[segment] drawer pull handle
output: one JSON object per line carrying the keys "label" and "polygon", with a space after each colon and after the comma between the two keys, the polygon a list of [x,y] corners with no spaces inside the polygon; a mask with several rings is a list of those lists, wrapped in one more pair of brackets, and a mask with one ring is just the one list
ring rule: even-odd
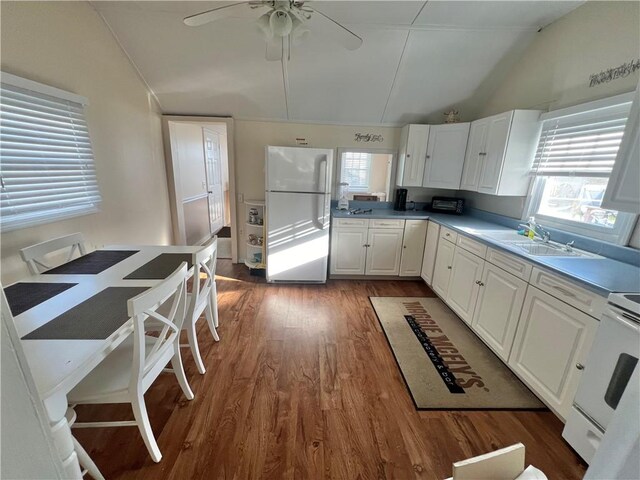
{"label": "drawer pull handle", "polygon": [[580,370],[584,370],[584,365],[580,363],[577,363],[576,366],[577,369]]}
{"label": "drawer pull handle", "polygon": [[452,266],[447,266],[447,269],[451,270],[452,268]]}
{"label": "drawer pull handle", "polygon": [[449,233],[445,233],[446,238],[447,237],[450,237],[450,234]]}
{"label": "drawer pull handle", "polygon": [[576,295],[574,293],[569,291],[562,287],[561,286],[553,285],[553,288],[565,295],[571,297],[576,297]]}

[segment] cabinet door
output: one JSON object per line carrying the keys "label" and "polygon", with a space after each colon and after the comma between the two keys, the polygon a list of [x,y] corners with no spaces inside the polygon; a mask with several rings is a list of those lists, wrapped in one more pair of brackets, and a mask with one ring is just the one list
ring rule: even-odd
{"label": "cabinet door", "polygon": [[408,220],[405,222],[400,269],[400,276],[416,276],[420,275],[427,231],[427,220]]}
{"label": "cabinet door", "polygon": [[486,135],[488,123],[488,119],[481,119],[471,123],[469,136],[461,182],[460,189],[471,191],[477,191],[479,181],[480,173],[485,155],[485,149]]}
{"label": "cabinet door", "polygon": [[479,284],[482,275],[484,260],[469,252],[460,248],[456,248],[452,264],[451,277],[449,283],[448,293],[446,298],[446,302],[468,325],[472,321],[479,289]]}
{"label": "cabinet door", "polygon": [[403,236],[403,229],[369,229],[368,232],[366,267],[365,273],[368,275],[398,275],[401,256]]}
{"label": "cabinet door", "polygon": [[331,246],[330,269],[330,274],[357,275],[365,275],[365,269],[367,236],[368,228],[334,228],[331,233]]}
{"label": "cabinet door", "polygon": [[506,113],[490,117],[488,119],[486,138],[486,145],[483,157],[484,159],[480,173],[478,187],[478,192],[492,194],[496,194],[498,189],[509,132],[513,112],[506,112]]}
{"label": "cabinet door", "polygon": [[447,240],[441,238],[438,242],[436,260],[434,268],[432,288],[442,299],[446,299],[449,287],[449,282],[451,274],[452,265],[455,249],[455,245]]}
{"label": "cabinet door", "polygon": [[429,131],[429,125],[407,125],[405,130],[406,134],[406,141],[402,148],[406,152],[404,157],[400,156],[399,161],[397,181],[398,186],[406,187],[417,186],[422,186],[425,165],[425,161]]}
{"label": "cabinet door", "polygon": [[512,346],[527,287],[527,283],[511,274],[491,264],[486,262],[483,272],[475,311],[472,323],[472,328],[503,361],[507,362]]}
{"label": "cabinet door", "polygon": [[530,285],[527,291],[512,350],[509,359],[509,365],[531,389],[543,399],[561,418],[566,419],[572,405],[582,371],[575,366],[578,364],[584,364],[598,325],[598,321],[557,299]]}
{"label": "cabinet door", "polygon": [[436,258],[440,226],[436,222],[429,221],[428,226],[424,252],[421,271],[421,276],[428,285],[431,286]]}
{"label": "cabinet door", "polygon": [[460,184],[469,132],[469,123],[431,126],[429,132],[424,177],[422,186],[432,188],[453,189],[460,189]]}
{"label": "cabinet door", "polygon": [[628,120],[611,176],[608,183],[602,203],[602,208],[609,208],[632,213],[640,214],[640,187],[639,183],[640,175],[640,123],[640,82],[636,90]]}

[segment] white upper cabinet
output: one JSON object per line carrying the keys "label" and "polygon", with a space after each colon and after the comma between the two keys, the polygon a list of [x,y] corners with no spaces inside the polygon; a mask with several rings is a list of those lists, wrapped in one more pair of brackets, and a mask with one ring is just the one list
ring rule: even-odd
{"label": "white upper cabinet", "polygon": [[458,123],[433,126],[430,127],[428,139],[426,161],[422,186],[431,188],[452,189],[459,190],[470,127],[470,123]]}
{"label": "white upper cabinet", "polygon": [[527,195],[530,180],[529,173],[533,160],[541,126],[539,120],[540,110],[514,110],[472,122],[468,147],[462,175],[461,189],[495,195],[522,196]]}
{"label": "white upper cabinet", "polygon": [[602,203],[602,208],[608,208],[638,214],[640,213],[640,84],[638,84],[624,134]]}
{"label": "white upper cabinet", "polygon": [[487,128],[489,122],[488,119],[481,119],[471,123],[462,176],[460,188],[463,190],[477,191],[479,181],[480,171],[482,164],[482,158],[485,154],[484,152],[485,148]]}
{"label": "white upper cabinet", "polygon": [[401,135],[399,153],[396,182],[397,186],[406,187],[421,187],[423,181],[429,134],[429,125],[423,125],[411,124],[402,128]]}

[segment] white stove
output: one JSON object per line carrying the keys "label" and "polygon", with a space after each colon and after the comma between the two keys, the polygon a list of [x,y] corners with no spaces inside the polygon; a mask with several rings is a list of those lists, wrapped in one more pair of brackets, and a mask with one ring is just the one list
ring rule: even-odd
{"label": "white stove", "polygon": [[577,366],[584,370],[572,407],[563,431],[563,436],[588,464],[601,442],[608,424],[637,365],[640,357],[640,293],[612,293],[608,298],[608,304],[604,311],[591,349],[584,366]]}

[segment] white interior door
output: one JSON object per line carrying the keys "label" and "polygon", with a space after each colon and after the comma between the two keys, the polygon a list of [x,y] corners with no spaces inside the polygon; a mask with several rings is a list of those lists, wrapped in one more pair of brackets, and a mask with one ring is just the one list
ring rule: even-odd
{"label": "white interior door", "polygon": [[207,189],[208,195],[209,219],[211,235],[217,233],[224,225],[224,190],[222,170],[222,159],[220,145],[220,135],[203,127],[204,149]]}

